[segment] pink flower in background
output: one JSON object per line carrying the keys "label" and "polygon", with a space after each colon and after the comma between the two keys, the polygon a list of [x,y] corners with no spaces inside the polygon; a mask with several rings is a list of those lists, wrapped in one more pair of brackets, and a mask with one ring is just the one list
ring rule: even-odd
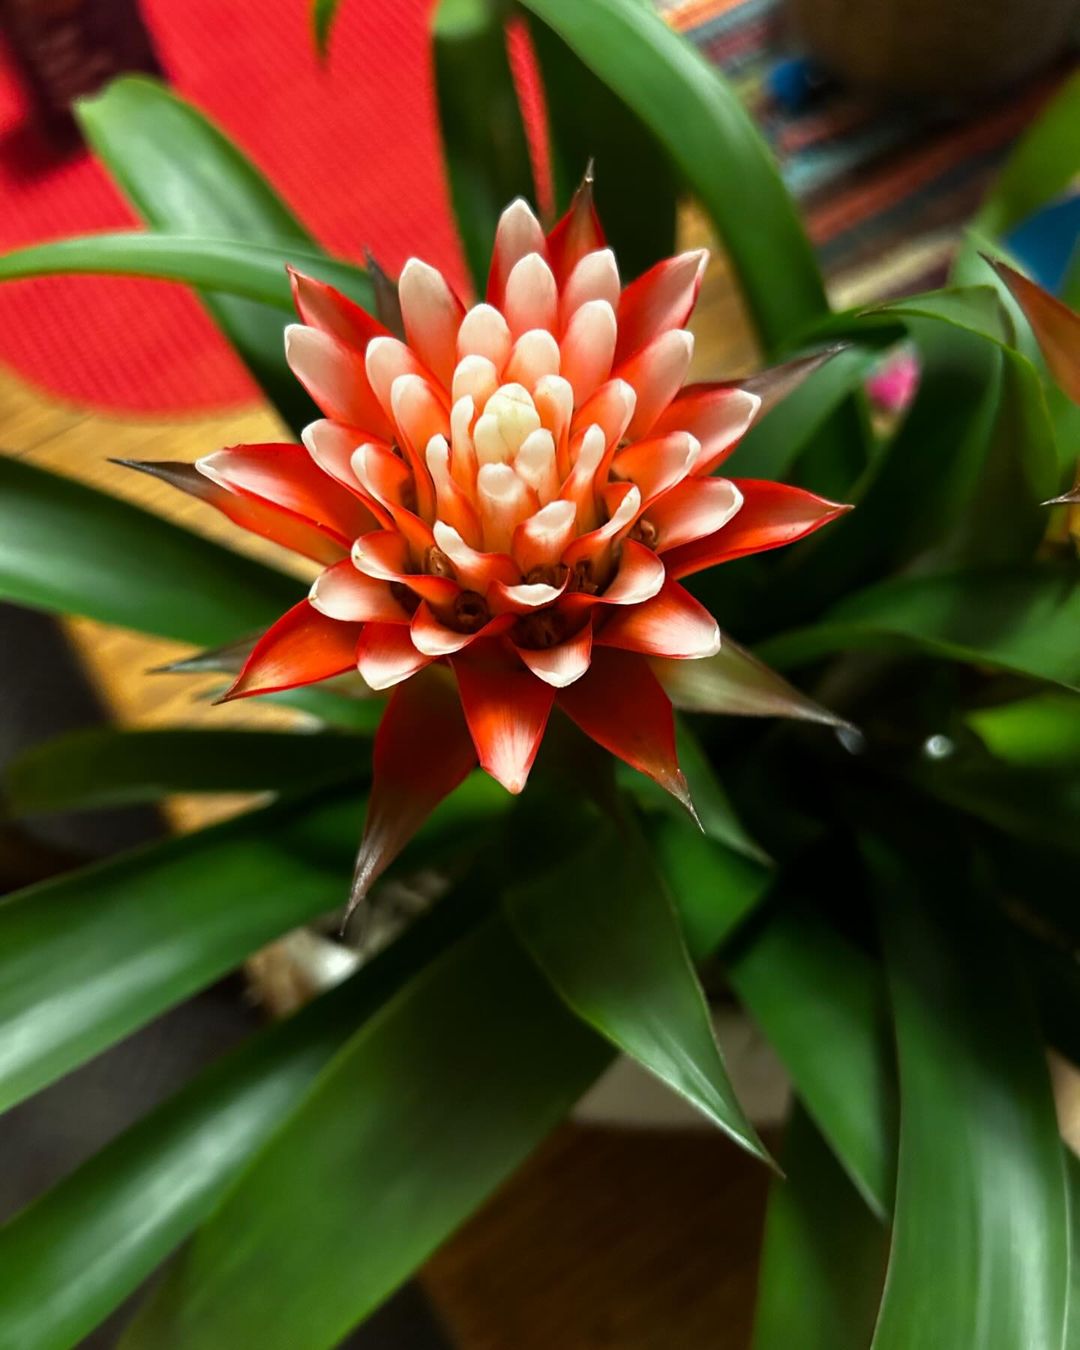
{"label": "pink flower in background", "polygon": [[895,415],[903,413],[914,398],[919,379],[919,365],[914,350],[905,349],[886,359],[882,365],[867,381],[867,391],[871,399],[882,411]]}

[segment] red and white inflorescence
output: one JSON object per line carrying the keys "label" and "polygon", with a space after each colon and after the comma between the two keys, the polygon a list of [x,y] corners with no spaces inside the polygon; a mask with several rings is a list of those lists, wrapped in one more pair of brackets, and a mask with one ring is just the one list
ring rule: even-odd
{"label": "red and white inflorescence", "polygon": [[554,704],[596,741],[685,800],[663,670],[670,661],[713,657],[722,640],[715,618],[681,585],[681,579],[721,562],[794,541],[844,509],[791,486],[715,476],[761,407],[758,395],[728,384],[685,384],[694,344],[685,326],[699,291],[706,255],[699,250],[662,262],[624,288],[585,187],[547,237],[525,201],[511,203],[500,220],[485,302],[467,310],[438,271],[413,258],[399,276],[403,341],[331,287],[296,272],[291,278],[301,323],[286,330],[287,362],[325,415],[303,433],[303,444],[237,446],[200,460],[197,491],[243,526],[327,565],[309,594],[260,638],[229,696],[293,688],[356,669],[373,690],[393,689],[376,742],[373,790],[358,879],[366,885],[433,807],[477,762],[512,793],[523,789]]}

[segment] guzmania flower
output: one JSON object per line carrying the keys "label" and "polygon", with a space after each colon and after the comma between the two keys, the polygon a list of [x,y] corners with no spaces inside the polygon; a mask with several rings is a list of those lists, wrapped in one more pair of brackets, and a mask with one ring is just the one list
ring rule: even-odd
{"label": "guzmania flower", "polygon": [[485,301],[467,309],[439,272],[416,258],[404,265],[398,284],[401,337],[336,290],[296,271],[291,278],[300,322],[286,329],[287,363],[325,415],[305,429],[302,444],[239,445],[210,455],[183,474],[179,466],[145,465],[207,500],[243,527],[325,565],[308,595],[258,640],[228,697],[284,690],[357,670],[372,690],[392,690],[374,746],[373,785],[354,891],[360,895],[435,807],[478,763],[513,794],[522,790],[555,706],[592,739],[690,804],[676,755],[673,708],[664,684],[675,664],[713,657],[723,641],[716,620],[681,582],[705,568],[800,539],[846,509],[792,486],[716,475],[762,407],[760,394],[730,383],[686,384],[694,343],[685,327],[701,285],[707,254],[698,250],[661,262],[625,287],[600,229],[588,181],[547,236],[523,199],[510,204],[499,222]]}

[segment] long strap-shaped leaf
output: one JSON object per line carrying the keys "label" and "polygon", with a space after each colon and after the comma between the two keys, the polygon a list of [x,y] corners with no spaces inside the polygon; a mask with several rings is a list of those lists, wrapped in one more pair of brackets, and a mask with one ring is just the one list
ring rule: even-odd
{"label": "long strap-shaped leaf", "polygon": [[144,1280],[161,1260],[207,1217],[233,1177],[307,1091],[318,1073],[361,1025],[455,934],[471,897],[450,897],[362,970],[292,1018],[252,1037],[0,1228],[0,1350],[61,1350],[78,1342]]}
{"label": "long strap-shaped leaf", "polygon": [[358,834],[362,805],[355,796],[305,809],[294,802],[248,815],[213,828],[153,846],[19,893],[0,904],[0,1110],[35,1091],[238,963],[251,951],[287,929],[334,908],[346,895],[353,840]]}
{"label": "long strap-shaped leaf", "polygon": [[[368,1314],[523,1160],[604,1066],[611,1052],[563,1007],[501,920],[493,920],[433,963],[351,1039],[298,1108],[255,1159],[122,1340],[124,1350],[218,1349],[257,1344],[265,1350],[323,1350],[337,1344],[353,1324]],[[288,1297],[267,1297],[268,1270]]]}
{"label": "long strap-shaped leaf", "polygon": [[[155,81],[141,76],[126,76],[111,83],[102,94],[77,104],[77,114],[85,136],[140,216],[157,230],[230,238],[284,246],[299,244],[315,248],[311,235],[241,151],[201,113]],[[296,431],[315,416],[312,404],[285,365],[280,314],[257,303],[209,292],[203,298],[211,314],[288,424]]]}
{"label": "long strap-shaped leaf", "polygon": [[286,263],[337,287],[366,309],[374,309],[374,291],[367,274],[358,267],[313,251],[310,245],[270,245],[234,239],[134,231],[85,235],[29,246],[0,256],[0,281],[57,274],[113,274],[167,280],[260,302],[292,314],[293,304]]}
{"label": "long strap-shaped leaf", "polygon": [[[553,31],[654,132],[689,187],[705,206],[731,258],[765,347],[776,348],[796,330],[828,311],[824,291],[813,253],[773,161],[750,117],[723,78],[649,7],[630,0],[521,0],[523,8]],[[647,196],[655,185],[642,181],[639,192]]]}
{"label": "long strap-shaped leaf", "polygon": [[866,1350],[874,1323],[886,1258],[886,1230],[869,1212],[804,1110],[797,1105],[787,1126],[782,1157],[785,1176],[774,1180],[770,1189],[755,1318],[752,1350]]}
{"label": "long strap-shaped leaf", "polygon": [[875,845],[867,850],[879,896],[897,1039],[901,1098],[899,1163],[892,1249],[873,1350],[950,1350],[969,1345],[984,1350],[1057,1350],[1064,1336],[1069,1274],[1069,1239],[1064,1164],[1043,1053],[1023,988],[1009,960],[992,909],[972,904],[959,867],[942,876],[940,851],[916,872],[896,852]]}
{"label": "long strap-shaped leaf", "polygon": [[362,777],[369,755],[362,740],[346,735],[185,728],[123,731],[110,728],[89,728],[37,745],[6,766],[0,777],[5,808],[17,814],[123,805],[151,801],[173,793],[268,792],[295,791],[332,780]]}
{"label": "long strap-shaped leaf", "polygon": [[1080,170],[1080,75],[1073,75],[1061,88],[1011,152],[998,177],[976,215],[975,224],[979,229],[992,234],[1003,234],[1067,190]]}
{"label": "long strap-shaped leaf", "polygon": [[736,1099],[712,1033],[705,1001],[681,933],[676,911],[635,822],[627,813],[618,823],[604,822],[585,849],[571,852],[553,872],[514,888],[506,898],[507,911],[516,933],[568,1006],[604,1037],[685,1098],[756,1158],[769,1157]]}
{"label": "long strap-shaped leaf", "polygon": [[535,200],[528,146],[507,53],[504,0],[439,0],[430,19],[440,129],[452,200],[464,252],[477,292],[483,295],[499,213],[517,196]]}
{"label": "long strap-shaped leaf", "polygon": [[[0,1111],[29,1095],[229,969],[272,937],[344,904],[363,813],[359,796],[340,793],[314,801],[289,800],[206,830],[128,853],[116,859],[19,892],[0,903]],[[402,858],[417,863],[461,847],[463,836],[490,821],[504,806],[505,794],[495,794],[479,775],[442,803]]]}
{"label": "long strap-shaped leaf", "polygon": [[827,612],[817,626],[785,633],[760,645],[757,653],[769,664],[784,668],[806,664],[830,653],[894,641],[956,660],[983,664],[1080,689],[1080,586],[1075,567],[1035,563],[1027,566],[953,573],[948,575],[897,579],[860,592]]}
{"label": "long strap-shaped leaf", "polygon": [[737,994],[784,1062],[804,1106],[833,1149],[866,1205],[881,1219],[888,1215],[892,1202],[895,1160],[895,1098],[888,1044],[885,990],[873,962],[807,909],[790,904],[772,916],[732,960],[728,975]]}
{"label": "long strap-shaped leaf", "polygon": [[595,200],[608,242],[616,254],[624,284],[675,250],[678,185],[665,149],[642,119],[546,24],[533,20],[528,26],[544,84],[556,212],[566,211],[589,161],[596,162]]}
{"label": "long strap-shaped leaf", "polygon": [[203,645],[219,644],[270,624],[301,597],[301,583],[271,568],[248,559],[128,503],[26,463],[0,456],[0,598],[55,612],[76,614],[144,632]]}

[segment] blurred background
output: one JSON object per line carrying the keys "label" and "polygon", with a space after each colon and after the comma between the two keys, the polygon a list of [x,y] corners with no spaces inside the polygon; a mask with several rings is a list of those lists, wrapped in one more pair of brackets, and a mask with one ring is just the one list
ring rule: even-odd
{"label": "blurred background", "polygon": [[[81,144],[68,105],[123,70],[156,72],[215,118],[248,152],[331,250],[359,259],[368,249],[392,275],[415,253],[467,288],[439,148],[428,37],[429,0],[351,0],[342,6],[329,61],[315,58],[305,0],[186,0],[0,0],[0,251],[66,234],[131,225],[129,209]],[[855,305],[940,284],[969,217],[1004,155],[1075,66],[1080,4],[1067,0],[688,0],[665,6],[665,17],[732,79],[771,143],[800,205],[837,305]],[[372,1347],[619,1347],[623,1350],[747,1345],[767,1174],[620,1070],[515,1178],[351,1344]],[[144,476],[123,473],[108,458],[193,459],[222,444],[280,439],[278,423],[195,299],[178,287],[125,279],[63,277],[0,287],[0,450],[99,484],[245,547],[248,539]],[[290,1007],[304,992],[287,943],[0,1120],[0,1220],[71,1168],[266,1016]],[[63,624],[4,606],[0,614],[0,764],[53,733],[110,720],[140,727],[209,719],[236,727],[290,714],[248,704],[209,710],[206,676],[148,676],[186,650],[78,620]],[[0,827],[0,889],[7,890],[128,845],[229,814],[239,802],[203,799]],[[695,320],[697,378],[723,378],[753,370],[759,356],[723,257],[715,251]],[[1058,285],[1080,231],[1080,198],[1072,197],[1021,226],[1008,242],[1043,285]],[[739,1092],[767,1126],[781,1115],[784,1084],[754,1033],[741,1023],[720,1027]],[[543,95],[523,35],[510,32],[511,49],[544,208]],[[917,376],[900,358],[878,374],[869,391],[882,417],[901,411]],[[689,205],[679,216],[683,246],[708,242],[705,224]],[[87,1344],[110,1345],[108,1326]]]}

